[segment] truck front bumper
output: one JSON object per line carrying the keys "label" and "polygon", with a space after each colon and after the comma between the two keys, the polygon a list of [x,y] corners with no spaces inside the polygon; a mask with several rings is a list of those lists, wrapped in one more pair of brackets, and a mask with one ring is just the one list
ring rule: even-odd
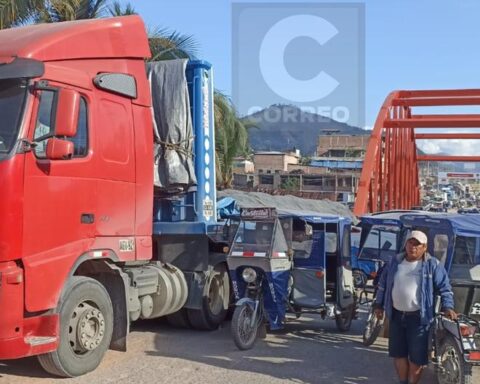
{"label": "truck front bumper", "polygon": [[59,325],[59,318],[58,314],[53,314],[25,317],[24,310],[24,276],[23,269],[14,262],[8,262],[0,263],[0,359],[12,359],[50,352],[56,349],[58,345]]}
{"label": "truck front bumper", "polygon": [[57,314],[49,315],[33,317],[23,319],[23,330],[22,334],[12,338],[4,339],[0,339],[0,360],[4,360],[13,359],[42,354],[56,350],[58,346],[58,340],[59,318]]}

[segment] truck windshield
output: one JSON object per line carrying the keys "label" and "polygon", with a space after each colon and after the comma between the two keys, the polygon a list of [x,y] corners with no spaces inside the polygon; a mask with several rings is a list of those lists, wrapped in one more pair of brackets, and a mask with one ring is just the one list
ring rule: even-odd
{"label": "truck windshield", "polygon": [[24,102],[26,96],[27,86],[25,81],[20,79],[5,79],[0,81],[0,114],[1,118],[0,123],[0,156],[7,154],[11,151],[17,139],[22,113]]}

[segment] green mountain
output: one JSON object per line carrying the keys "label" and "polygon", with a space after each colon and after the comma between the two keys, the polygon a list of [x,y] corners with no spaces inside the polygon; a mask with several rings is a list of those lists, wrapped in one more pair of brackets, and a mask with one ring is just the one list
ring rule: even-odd
{"label": "green mountain", "polygon": [[257,127],[249,129],[249,141],[250,145],[254,151],[286,151],[294,149],[300,149],[302,156],[314,156],[318,141],[318,136],[331,134],[334,135],[370,135],[370,131],[339,122],[321,115],[304,111],[296,106],[290,105],[280,105],[276,104],[243,118],[253,121]]}

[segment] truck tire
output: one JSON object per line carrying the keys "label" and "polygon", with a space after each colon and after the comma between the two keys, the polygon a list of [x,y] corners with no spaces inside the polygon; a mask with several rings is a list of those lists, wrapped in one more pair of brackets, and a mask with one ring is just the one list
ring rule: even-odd
{"label": "truck tire", "polygon": [[68,282],[57,308],[60,319],[60,327],[59,344],[57,350],[49,353],[37,356],[40,364],[48,373],[62,377],[72,377],[79,376],[94,370],[100,363],[110,344],[113,328],[113,312],[111,300],[106,290],[102,284],[91,278],[79,276],[74,276]]}
{"label": "truck tire", "polygon": [[190,323],[188,317],[187,311],[184,307],[178,311],[172,314],[166,316],[166,317],[168,324],[176,328],[190,328]]}
{"label": "truck tire", "polygon": [[[217,329],[226,317],[228,309],[228,302],[230,298],[230,288],[228,271],[225,263],[220,263],[211,269],[205,285],[202,300],[202,309],[187,309],[188,319],[193,328],[200,330],[212,330]],[[227,302],[227,308],[225,308],[224,302]]]}

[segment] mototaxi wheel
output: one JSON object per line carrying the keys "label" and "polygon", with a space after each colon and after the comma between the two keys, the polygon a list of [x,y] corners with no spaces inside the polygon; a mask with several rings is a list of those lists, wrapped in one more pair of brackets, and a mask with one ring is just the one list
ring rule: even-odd
{"label": "mototaxi wheel", "polygon": [[72,377],[79,376],[94,370],[100,363],[110,344],[113,330],[113,310],[110,298],[106,290],[102,284],[91,278],[79,276],[72,276],[68,282],[57,308],[60,318],[60,327],[59,344],[57,350],[37,356],[40,364],[48,373],[62,377]]}
{"label": "mototaxi wheel", "polygon": [[362,271],[358,269],[356,269],[352,271],[352,272],[354,287],[359,289],[364,288],[367,283],[368,279],[367,275]]}
{"label": "mototaxi wheel", "polygon": [[383,320],[378,319],[374,311],[374,307],[371,305],[368,315],[365,327],[363,333],[363,343],[365,346],[369,346],[373,344],[379,335],[382,329],[383,325]]}
{"label": "mototaxi wheel", "polygon": [[355,305],[351,305],[347,308],[343,310],[342,310],[340,314],[336,314],[335,317],[336,324],[337,328],[340,332],[346,332],[350,329],[352,320],[354,316],[355,312]]}
{"label": "mototaxi wheel", "polygon": [[461,351],[454,338],[450,335],[446,335],[439,343],[437,353],[438,359],[438,363],[435,367],[435,371],[438,383],[439,384],[473,384],[473,379],[472,366],[464,361]]}
{"label": "mototaxi wheel", "polygon": [[234,341],[236,346],[241,350],[247,350],[252,348],[255,342],[257,337],[258,325],[258,318],[252,325],[252,319],[254,315],[254,311],[252,307],[246,303],[236,307],[233,314],[231,325],[231,330]]}

